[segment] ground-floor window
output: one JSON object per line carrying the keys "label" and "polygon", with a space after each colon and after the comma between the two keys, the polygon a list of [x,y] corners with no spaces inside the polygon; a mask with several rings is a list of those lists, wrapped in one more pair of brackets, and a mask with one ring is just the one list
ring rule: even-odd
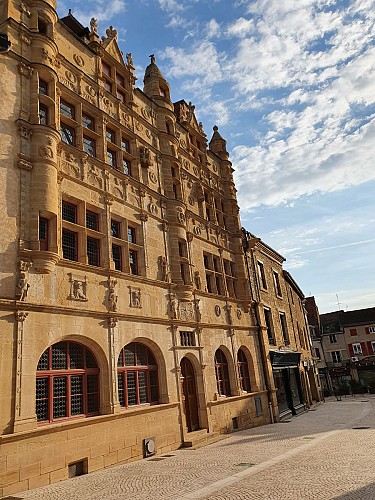
{"label": "ground-floor window", "polygon": [[129,407],[144,404],[154,404],[159,402],[158,379],[158,368],[154,357],[150,349],[143,344],[134,342],[129,344],[122,349],[118,358],[118,392],[120,405],[124,407]]}
{"label": "ground-floor window", "polygon": [[39,360],[36,376],[36,414],[38,422],[52,422],[57,420],[82,416],[91,416],[99,413],[99,369],[94,356],[87,348],[78,343],[66,341],[55,344],[46,349]]}
{"label": "ground-floor window", "polygon": [[251,392],[250,378],[249,373],[248,362],[245,354],[243,350],[239,348],[237,356],[237,361],[239,377],[240,387],[243,392]]}
{"label": "ground-floor window", "polygon": [[218,394],[221,396],[231,396],[230,385],[228,363],[225,355],[221,349],[217,349],[215,356],[215,367],[217,386]]}

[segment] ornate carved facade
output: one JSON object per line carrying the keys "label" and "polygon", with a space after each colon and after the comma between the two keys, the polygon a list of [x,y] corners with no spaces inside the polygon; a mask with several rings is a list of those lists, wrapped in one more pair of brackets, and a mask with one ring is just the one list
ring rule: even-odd
{"label": "ornate carved facade", "polygon": [[[0,470],[0,493],[6,495],[68,477],[69,464],[82,462],[86,472],[144,456],[143,441],[154,436],[158,453],[170,450],[197,439],[240,428],[265,424],[279,417],[274,387],[267,382],[267,369],[259,346],[259,330],[245,264],[233,173],[225,143],[216,126],[209,142],[194,113],[194,105],[182,101],[172,104],[169,86],[152,57],[145,71],[143,91],[136,87],[131,52],[124,60],[118,46],[116,31],[111,26],[100,40],[94,18],[86,29],[71,14],[59,20],[54,0],[5,0],[0,7],[1,30],[7,33],[12,45],[9,53],[0,55],[2,99],[0,158],[2,224],[0,276],[1,351],[0,378],[0,464],[7,464],[4,474]],[[30,470],[30,475],[20,475],[21,469]]]}

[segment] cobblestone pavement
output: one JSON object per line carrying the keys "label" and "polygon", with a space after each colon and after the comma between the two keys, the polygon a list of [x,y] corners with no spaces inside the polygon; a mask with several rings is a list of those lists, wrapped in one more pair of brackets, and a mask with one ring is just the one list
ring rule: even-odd
{"label": "cobblestone pavement", "polygon": [[[179,450],[164,455],[164,459],[156,461],[148,459],[111,468],[28,492],[22,493],[12,498],[34,500],[119,500],[132,498],[141,500],[174,499],[224,499],[279,500],[300,499],[375,500],[375,396],[365,397],[345,398],[340,402],[330,399],[316,408],[286,422],[238,432],[217,443],[197,449]],[[355,427],[369,427],[360,430]]]}

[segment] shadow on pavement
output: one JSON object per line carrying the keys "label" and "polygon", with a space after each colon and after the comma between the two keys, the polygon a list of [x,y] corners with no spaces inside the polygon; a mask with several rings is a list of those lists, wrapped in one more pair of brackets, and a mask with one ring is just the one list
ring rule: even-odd
{"label": "shadow on pavement", "polygon": [[375,483],[371,483],[371,484],[364,486],[364,487],[348,493],[345,493],[341,495],[333,497],[332,500],[374,500],[375,496]]}

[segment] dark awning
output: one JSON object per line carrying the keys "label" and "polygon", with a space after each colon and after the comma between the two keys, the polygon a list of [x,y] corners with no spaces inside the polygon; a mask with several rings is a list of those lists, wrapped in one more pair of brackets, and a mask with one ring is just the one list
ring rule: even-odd
{"label": "dark awning", "polygon": [[276,368],[279,367],[283,368],[288,367],[295,367],[299,365],[300,361],[301,352],[279,351],[270,351],[270,356],[272,367]]}

